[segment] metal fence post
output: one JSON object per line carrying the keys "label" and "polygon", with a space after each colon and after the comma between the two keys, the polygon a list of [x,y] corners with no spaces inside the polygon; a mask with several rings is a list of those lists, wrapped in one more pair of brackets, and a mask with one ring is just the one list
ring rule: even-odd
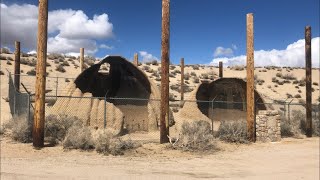
{"label": "metal fence post", "polygon": [[56,99],[57,101],[57,97],[58,87],[58,82],[59,78],[57,76],[56,78]]}
{"label": "metal fence post", "polygon": [[106,96],[105,94],[104,101],[104,128],[106,128],[106,107],[107,105],[106,100]]}
{"label": "metal fence post", "polygon": [[[30,107],[31,109],[30,105],[31,101],[31,97],[30,96],[32,95],[28,94],[28,124],[32,127],[31,122],[32,122],[30,118],[31,114],[30,113]],[[29,123],[30,123],[31,124],[29,124]]]}

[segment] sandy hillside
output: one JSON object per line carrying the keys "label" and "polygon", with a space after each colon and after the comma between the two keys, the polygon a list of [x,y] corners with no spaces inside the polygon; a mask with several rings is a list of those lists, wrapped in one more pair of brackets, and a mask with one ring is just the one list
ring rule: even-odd
{"label": "sandy hillside", "polygon": [[[258,91],[267,102],[272,102],[272,100],[283,100],[290,96],[296,97],[295,102],[305,99],[305,86],[299,81],[304,79],[305,70],[301,68],[288,68],[266,67],[257,67],[255,70],[257,81],[256,88]],[[52,77],[63,77],[58,79],[58,95],[68,90],[66,87],[68,83],[64,78],[76,78],[80,72],[79,65],[79,60],[56,56],[47,60],[48,64],[47,69],[48,75],[46,89],[51,90],[50,94],[54,96],[56,85],[56,78],[49,78]],[[8,95],[8,71],[13,72],[14,63],[12,60],[15,56],[12,54],[1,54],[1,71],[5,74],[0,76],[1,80],[1,121],[4,122],[11,118],[11,116],[8,104],[5,100]],[[189,78],[185,80],[185,84],[189,86],[189,90],[192,91],[204,80],[210,80],[217,78],[218,68],[210,66],[190,65],[186,65],[185,72]],[[171,65],[170,68],[170,92],[176,99],[180,99],[180,94],[174,86],[178,86],[180,83],[181,74],[180,73],[180,65]],[[156,84],[160,85],[160,77],[159,72],[160,68],[160,64],[156,63],[147,63],[139,66]],[[246,72],[244,68],[240,66],[236,67],[228,67],[224,68],[224,77],[230,77],[245,78]],[[319,94],[319,69],[312,69],[312,87],[314,90],[312,98],[313,103],[318,102]],[[22,76],[21,80],[30,92],[34,92],[35,77],[28,77]],[[21,74],[25,75],[35,67],[35,63],[21,64]],[[34,62],[36,58],[34,55],[29,57],[22,57],[24,62]],[[63,66],[66,72],[60,72],[55,69],[59,65]],[[186,92],[184,98],[188,100],[190,92]],[[285,83],[286,77],[292,78]],[[87,61],[88,64],[93,63],[92,61]],[[21,87],[22,91],[25,90]]]}
{"label": "sandy hillside", "polygon": [[134,151],[120,157],[99,155],[95,152],[67,151],[63,151],[61,146],[55,147],[45,148],[41,150],[34,150],[30,144],[15,143],[8,139],[4,138],[1,143],[1,179],[107,179],[210,179],[250,179],[254,180],[275,179],[296,179],[319,180],[319,138],[301,139],[284,139],[278,143],[271,143],[244,145],[218,144],[222,151],[205,155],[201,155],[186,153],[175,150],[168,150],[165,145],[153,144],[146,144]]}

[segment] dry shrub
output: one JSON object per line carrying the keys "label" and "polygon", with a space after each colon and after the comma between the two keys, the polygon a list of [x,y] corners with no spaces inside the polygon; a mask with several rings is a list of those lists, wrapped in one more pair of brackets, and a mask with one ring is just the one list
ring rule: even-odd
{"label": "dry shrub", "polygon": [[36,70],[35,69],[31,69],[31,70],[27,72],[28,75],[35,76],[36,74]]}
{"label": "dry shrub", "polygon": [[214,150],[218,150],[217,144],[215,139],[212,133],[210,124],[208,122],[201,120],[196,120],[198,121],[188,122],[184,122],[182,125],[181,133],[180,138],[177,142],[177,147],[183,150],[188,151],[203,151]]}
{"label": "dry shrub", "polygon": [[4,132],[8,130],[9,132],[9,136],[14,140],[23,143],[27,143],[32,142],[32,128],[31,124],[28,123],[28,120],[26,115],[20,115],[22,116],[14,117],[8,121],[3,127],[4,128],[3,130]]}
{"label": "dry shrub", "polygon": [[297,80],[297,78],[292,74],[285,74],[281,77],[284,79],[289,80]]}
{"label": "dry shrub", "polygon": [[12,65],[13,64],[9,61],[8,60],[6,64],[8,65]]}
{"label": "dry shrub", "polygon": [[58,144],[64,140],[68,131],[71,127],[81,128],[82,126],[82,121],[75,117],[62,116],[50,115],[46,117],[45,130],[45,136],[49,142],[53,145]]}
{"label": "dry shrub", "polygon": [[158,66],[158,61],[157,60],[153,60],[152,62],[151,60],[151,64],[155,66]]}
{"label": "dry shrub", "polygon": [[8,55],[7,60],[12,61],[14,61],[12,57],[9,56]]}
{"label": "dry shrub", "polygon": [[245,121],[232,121],[226,122],[228,121],[222,121],[218,130],[217,136],[218,136],[220,140],[227,142],[234,143],[248,143],[247,137],[247,133],[246,129],[247,129]]}
{"label": "dry shrub", "polygon": [[110,154],[115,155],[123,155],[124,153],[124,151],[137,147],[137,145],[133,143],[134,142],[129,139],[130,140],[123,140],[117,137],[114,137],[112,133],[106,130],[103,130],[103,132],[99,134],[95,142],[96,151],[99,153],[102,153],[106,155]]}
{"label": "dry shrub", "polygon": [[64,65],[59,64],[61,65],[56,66],[56,71],[62,72],[62,73],[66,72],[66,71],[63,66]]}
{"label": "dry shrub", "polygon": [[232,70],[239,71],[243,71],[245,67],[242,65],[235,65],[229,68]]}
{"label": "dry shrub", "polygon": [[193,83],[199,83],[200,81],[201,80],[197,77],[194,77],[193,79]]}
{"label": "dry shrub", "polygon": [[11,54],[10,50],[8,48],[3,47],[3,49],[2,47],[0,51],[1,53],[2,54]]}
{"label": "dry shrub", "polygon": [[[290,121],[284,117],[282,117],[281,126],[281,136],[286,137],[290,137],[301,138],[302,135],[306,133],[306,115],[302,111],[294,110],[292,112],[292,117]],[[313,135],[318,136],[320,136],[320,126],[319,117],[313,117],[312,122],[312,126],[313,126],[312,130]]]}
{"label": "dry shrub", "polygon": [[69,66],[71,65],[67,62],[69,61],[64,61],[62,64],[62,66]]}
{"label": "dry shrub", "polygon": [[[297,124],[298,124],[300,132],[303,134],[306,134],[306,114],[304,112],[296,110],[293,110],[292,114],[293,118],[293,121]],[[320,136],[320,123],[319,116],[313,116],[312,119],[312,134],[316,136]]]}
{"label": "dry shrub", "polygon": [[8,59],[4,56],[0,55],[0,60],[6,60]]}
{"label": "dry shrub", "polygon": [[94,149],[94,141],[92,137],[91,130],[86,126],[72,126],[68,131],[64,140],[62,144],[63,144],[63,148],[68,149],[73,149],[90,150]]}

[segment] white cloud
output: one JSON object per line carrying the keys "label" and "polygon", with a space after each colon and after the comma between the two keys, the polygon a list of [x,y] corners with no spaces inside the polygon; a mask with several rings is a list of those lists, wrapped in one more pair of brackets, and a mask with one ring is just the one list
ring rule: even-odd
{"label": "white cloud", "polygon": [[9,46],[14,44],[14,41],[20,41],[22,47],[26,48],[35,49],[36,47],[36,38],[37,26],[38,10],[37,6],[25,4],[21,5],[17,5],[15,4],[8,6],[4,4],[1,4],[1,17],[0,30],[1,46]]}
{"label": "white cloud", "polygon": [[139,53],[142,58],[142,62],[148,62],[153,60],[157,60],[158,62],[159,59],[151,54],[147,53],[149,52],[143,51],[139,51]]}
{"label": "white cloud", "polygon": [[[67,53],[79,53],[79,48],[84,47],[86,52],[91,54],[96,52],[98,49],[96,42],[99,38],[104,40],[113,36],[113,26],[111,22],[109,22],[109,18],[107,14],[96,15],[91,19],[81,10],[64,9],[66,10],[59,10],[49,11],[48,16],[48,31],[49,35],[48,40],[48,52]],[[12,45],[16,39],[21,42],[21,46],[28,49],[36,49],[37,24],[38,18],[38,7],[33,5],[26,4],[20,5],[14,4],[8,6],[4,4],[1,4],[1,46],[8,45]]]}
{"label": "white cloud", "polygon": [[109,46],[104,44],[101,44],[99,47],[99,48],[104,49],[110,50],[114,48],[113,46]]}
{"label": "white cloud", "polygon": [[[282,66],[305,67],[305,43],[304,38],[293,43],[288,45],[286,49],[282,50],[276,50],[276,49],[265,51],[267,50],[259,50],[254,52],[255,66],[268,66],[266,65]],[[214,58],[210,64],[216,65],[220,61],[224,61],[222,62],[228,66],[239,64],[246,64],[246,55],[242,55],[228,58],[227,57],[219,58]],[[320,42],[319,41],[320,37],[312,38],[312,67],[319,67],[319,46]]]}
{"label": "white cloud", "polygon": [[85,54],[94,54],[97,50],[97,46],[95,41],[94,40],[86,39],[70,39],[62,38],[58,35],[59,36],[49,38],[48,41],[48,52],[51,53],[61,53],[65,54],[70,53],[76,53],[80,52],[80,47],[84,48],[85,52]]}
{"label": "white cloud", "polygon": [[217,47],[214,53],[214,57],[225,56],[230,57],[228,56],[233,56],[233,50],[231,48]]}

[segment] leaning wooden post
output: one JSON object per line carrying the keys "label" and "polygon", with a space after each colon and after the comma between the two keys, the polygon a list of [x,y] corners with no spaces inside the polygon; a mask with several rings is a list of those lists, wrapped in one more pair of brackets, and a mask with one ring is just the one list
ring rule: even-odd
{"label": "leaning wooden post", "polygon": [[16,41],[15,42],[15,51],[14,68],[14,83],[16,91],[19,91],[20,89],[20,42]]}
{"label": "leaning wooden post", "polygon": [[84,70],[84,48],[80,48],[80,72],[81,74]]}
{"label": "leaning wooden post", "polygon": [[222,78],[223,78],[223,62],[221,61],[219,61],[219,77]]}
{"label": "leaning wooden post", "polygon": [[311,28],[312,27],[309,26],[305,27],[305,50],[306,76],[306,136],[308,137],[312,137],[312,84],[311,86],[312,78],[312,68],[311,49]]}
{"label": "leaning wooden post", "polygon": [[251,14],[247,14],[247,69],[247,119],[247,134],[248,140],[254,142],[255,140],[255,136],[254,113],[255,107],[254,109],[255,104],[254,97],[254,39],[253,18],[253,14],[249,13]]}
{"label": "leaning wooden post", "polygon": [[169,140],[167,136],[169,135],[169,44],[170,16],[170,0],[162,0],[162,25],[161,56],[161,88],[160,121],[160,143],[164,143],[169,142]]}
{"label": "leaning wooden post", "polygon": [[181,101],[185,100],[184,99],[184,88],[185,90],[184,83],[184,58],[181,58],[181,63],[180,61],[181,69],[181,85],[180,89],[181,93]]}
{"label": "leaning wooden post", "polygon": [[47,36],[48,14],[48,0],[39,0],[39,8],[38,23],[37,46],[37,59],[36,74],[35,97],[34,123],[33,126],[33,146],[40,148],[44,146],[44,135],[45,113],[45,97],[46,75],[46,69],[47,47]]}
{"label": "leaning wooden post", "polygon": [[138,59],[138,54],[136,53],[135,52],[134,57],[133,64],[136,66],[138,66],[138,62],[139,64]]}

